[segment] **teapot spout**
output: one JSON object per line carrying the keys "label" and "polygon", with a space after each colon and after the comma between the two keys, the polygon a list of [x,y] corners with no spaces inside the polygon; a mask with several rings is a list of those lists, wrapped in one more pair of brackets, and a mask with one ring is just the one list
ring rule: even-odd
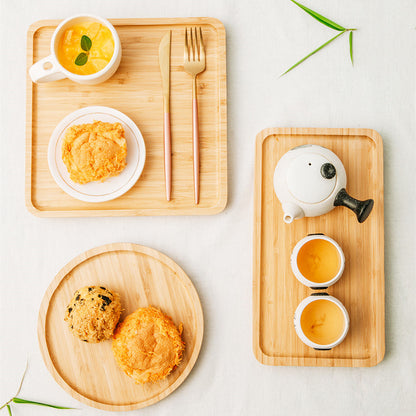
{"label": "teapot spout", "polygon": [[358,222],[361,223],[365,221],[369,215],[374,205],[374,200],[370,199],[363,201],[358,200],[352,197],[348,194],[343,187],[338,193],[336,197],[334,202],[334,206],[344,206],[352,210],[356,214]]}
{"label": "teapot spout", "polygon": [[304,217],[305,215],[303,211],[298,205],[291,203],[283,203],[282,206],[284,213],[283,219],[285,223],[290,224],[288,223],[292,223],[294,219],[298,219]]}

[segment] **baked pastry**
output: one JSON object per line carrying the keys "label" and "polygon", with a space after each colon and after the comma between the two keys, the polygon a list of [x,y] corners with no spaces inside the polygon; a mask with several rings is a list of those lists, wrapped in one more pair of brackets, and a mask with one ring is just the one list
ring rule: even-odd
{"label": "baked pastry", "polygon": [[111,338],[115,328],[119,320],[121,312],[120,294],[111,291],[101,286],[88,286],[80,289],[75,292],[73,297],[66,309],[64,320],[67,322],[72,333],[83,341],[92,343],[96,343]]}
{"label": "baked pastry", "polygon": [[115,359],[120,368],[138,384],[143,384],[147,382],[153,382],[166,378],[181,361],[185,345],[181,338],[182,330],[182,324],[177,328],[171,318],[158,309],[152,306],[144,308],[140,308],[126,317],[124,321],[117,326],[113,336],[112,348]]}
{"label": "baked pastry", "polygon": [[112,176],[118,175],[126,166],[127,144],[124,134],[124,129],[120,123],[112,123],[97,121],[93,123],[77,125],[73,125],[67,129],[62,144],[62,159],[65,164],[70,175],[71,180],[80,184],[84,184],[93,181],[103,181]]}

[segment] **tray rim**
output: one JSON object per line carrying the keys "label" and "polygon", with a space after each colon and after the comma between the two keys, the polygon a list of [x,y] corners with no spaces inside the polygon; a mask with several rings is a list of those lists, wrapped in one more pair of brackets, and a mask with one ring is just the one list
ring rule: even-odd
{"label": "tray rim", "polygon": [[384,248],[384,190],[383,143],[380,135],[376,130],[365,128],[336,128],[279,127],[275,128],[265,128],[257,134],[255,142],[255,154],[253,212],[253,234],[252,299],[252,345],[254,356],[261,364],[277,366],[311,366],[334,367],[371,367],[377,365],[383,360],[385,353],[385,283],[384,260],[384,249],[382,253],[381,273],[379,278],[381,289],[378,293],[378,298],[383,299],[378,308],[382,317],[381,332],[376,333],[376,350],[370,357],[362,359],[309,357],[277,356],[270,356],[263,351],[259,341],[260,337],[260,289],[261,243],[261,207],[263,154],[262,149],[263,143],[270,135],[309,135],[332,136],[364,136],[372,140],[376,146],[379,165],[383,179],[381,183],[382,198],[383,202],[380,211],[382,230],[380,237]]}
{"label": "tray rim", "polygon": [[169,208],[101,209],[97,208],[73,210],[58,210],[40,209],[35,206],[32,197],[32,181],[33,167],[32,158],[33,152],[32,133],[33,111],[33,84],[28,71],[33,62],[33,40],[36,32],[43,27],[56,26],[64,19],[41,19],[30,24],[27,31],[26,52],[26,106],[25,131],[25,204],[28,211],[34,216],[51,218],[56,217],[95,217],[177,215],[214,215],[222,212],[227,207],[228,191],[228,156],[227,147],[228,143],[227,132],[227,92],[226,81],[227,77],[226,58],[226,33],[224,24],[218,18],[208,17],[174,17],[172,18],[108,18],[113,25],[133,26],[137,25],[146,26],[182,25],[186,24],[199,25],[210,25],[216,30],[218,38],[218,78],[218,92],[217,101],[219,105],[219,161],[218,176],[219,180],[218,197],[216,205],[204,208],[192,206],[175,209]]}
{"label": "tray rim", "polygon": [[[157,250],[152,248],[133,243],[112,243],[95,247],[83,252],[72,259],[61,268],[49,285],[46,290],[39,308],[37,327],[37,335],[40,351],[45,365],[49,372],[60,387],[78,401],[98,409],[112,411],[127,411],[140,409],[156,403],[169,395],[183,383],[193,368],[199,355],[202,344],[204,329],[204,319],[202,307],[197,291],[191,280],[180,266],[169,257]],[[181,281],[187,291],[195,310],[198,331],[195,335],[195,344],[192,353],[186,366],[178,378],[162,392],[140,403],[123,405],[116,405],[104,403],[87,398],[70,386],[61,376],[56,369],[54,364],[50,356],[48,346],[46,340],[46,317],[48,313],[50,300],[62,281],[73,269],[87,260],[96,256],[114,251],[127,251],[140,253],[151,257],[163,263],[175,271],[177,276]]]}

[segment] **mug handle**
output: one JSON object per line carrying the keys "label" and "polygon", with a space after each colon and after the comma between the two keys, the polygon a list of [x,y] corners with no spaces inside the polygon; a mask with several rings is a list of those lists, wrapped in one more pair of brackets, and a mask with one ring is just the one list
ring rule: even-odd
{"label": "mug handle", "polygon": [[47,57],[42,59],[31,66],[29,70],[29,74],[33,82],[38,83],[53,81],[62,79],[66,77],[60,70],[57,64],[57,60],[52,54]]}

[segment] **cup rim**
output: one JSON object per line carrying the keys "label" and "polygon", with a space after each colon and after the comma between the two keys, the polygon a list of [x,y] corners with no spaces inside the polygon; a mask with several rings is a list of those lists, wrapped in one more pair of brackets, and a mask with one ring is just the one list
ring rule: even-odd
{"label": "cup rim", "polygon": [[[72,80],[94,80],[109,71],[117,60],[120,52],[121,46],[120,40],[117,32],[112,24],[106,19],[96,15],[90,14],[77,14],[64,19],[57,27],[54,32],[51,39],[51,53],[55,60],[59,70]],[[55,51],[55,43],[59,40],[58,36],[64,25],[68,24],[70,21],[83,17],[96,20],[105,25],[110,31],[113,37],[114,43],[114,52],[108,64],[101,70],[95,73],[87,75],[82,75],[73,73],[64,68],[60,62]]]}
{"label": "cup rim", "polygon": [[[303,284],[311,288],[326,288],[332,285],[339,280],[343,273],[345,268],[345,256],[342,249],[338,243],[333,239],[323,234],[310,234],[299,241],[295,246],[292,252],[290,260],[292,270],[296,278]],[[315,282],[310,280],[300,272],[297,261],[298,255],[301,248],[308,242],[317,239],[325,240],[331,243],[337,250],[340,257],[340,266],[338,271],[336,275],[331,279],[327,281],[323,282]]]}
{"label": "cup rim", "polygon": [[[298,306],[295,312],[294,318],[294,322],[295,330],[298,336],[302,342],[311,347],[317,349],[331,349],[340,344],[345,338],[349,330],[350,325],[350,321],[348,312],[342,302],[333,296],[327,294],[325,293],[321,294],[317,294],[311,295],[304,299],[302,301]],[[332,343],[328,344],[319,344],[314,342],[307,337],[304,332],[301,325],[301,319],[303,312],[307,305],[318,300],[326,300],[330,301],[334,303],[339,307],[343,314],[344,318],[344,329],[342,333],[338,339]]]}

